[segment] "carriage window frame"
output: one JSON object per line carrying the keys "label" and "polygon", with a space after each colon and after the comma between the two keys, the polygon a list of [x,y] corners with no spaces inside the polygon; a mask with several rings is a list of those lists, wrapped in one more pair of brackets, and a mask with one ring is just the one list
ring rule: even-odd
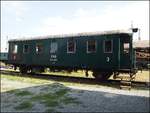
{"label": "carriage window frame", "polygon": [[12,44],[11,47],[11,53],[16,54],[18,53],[18,44]]}
{"label": "carriage window frame", "polygon": [[129,54],[130,43],[128,42],[124,42],[123,45],[123,53],[125,54]]}
{"label": "carriage window frame", "polygon": [[[53,53],[57,53],[58,49],[58,43],[56,42],[50,42],[50,51],[48,52]],[[52,52],[52,44],[56,43],[54,44],[56,44],[56,50],[53,50]]]}
{"label": "carriage window frame", "polygon": [[[97,41],[95,40],[87,40],[86,43],[86,52],[89,53],[96,53],[97,49]],[[95,48],[94,51],[92,50],[93,51],[89,50],[89,42],[91,41],[95,41],[94,46],[95,44]]]}
{"label": "carriage window frame", "polygon": [[[109,40],[104,40],[103,43],[103,49],[104,53],[113,53],[113,40],[111,39]],[[111,41],[111,47],[110,45],[111,49],[110,51],[106,51],[106,43],[107,41]]]}
{"label": "carriage window frame", "polygon": [[[67,40],[67,53],[76,53],[76,41],[74,40]],[[69,42],[73,42],[74,43],[74,47],[73,51],[70,51],[69,48]]]}
{"label": "carriage window frame", "polygon": [[[35,48],[36,50],[37,55],[38,54],[42,54],[44,50],[44,47],[42,43],[37,43]],[[38,45],[40,45],[42,47],[41,51],[37,51],[38,47],[37,49]]]}
{"label": "carriage window frame", "polygon": [[[23,47],[23,53],[26,54],[30,52],[30,45],[28,44],[24,44]],[[25,46],[29,46],[28,47],[27,51],[25,51]]]}

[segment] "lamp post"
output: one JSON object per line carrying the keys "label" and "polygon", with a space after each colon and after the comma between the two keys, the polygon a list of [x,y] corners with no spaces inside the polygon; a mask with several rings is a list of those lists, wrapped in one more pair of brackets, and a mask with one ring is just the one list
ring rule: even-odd
{"label": "lamp post", "polygon": [[139,42],[141,40],[140,33],[140,29],[138,29],[139,31],[138,38]]}
{"label": "lamp post", "polygon": [[8,36],[6,36],[6,45],[5,50],[7,53],[8,49]]}

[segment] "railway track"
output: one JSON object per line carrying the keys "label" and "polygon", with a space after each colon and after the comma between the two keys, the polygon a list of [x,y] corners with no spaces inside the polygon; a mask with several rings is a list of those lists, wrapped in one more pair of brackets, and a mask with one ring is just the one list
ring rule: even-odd
{"label": "railway track", "polygon": [[[6,75],[20,76],[34,78],[42,79],[51,80],[65,82],[71,82],[83,84],[98,85],[103,85],[112,87],[119,88],[120,84],[120,80],[109,79],[106,81],[97,81],[96,79],[90,78],[77,77],[67,76],[57,75],[45,74],[35,73],[37,74],[30,73],[26,74],[22,74],[19,72],[12,71],[6,70],[0,70],[0,73]],[[132,84],[132,88],[141,88],[139,87],[145,88],[149,88],[150,83],[149,82],[145,82],[135,81],[133,79]]]}

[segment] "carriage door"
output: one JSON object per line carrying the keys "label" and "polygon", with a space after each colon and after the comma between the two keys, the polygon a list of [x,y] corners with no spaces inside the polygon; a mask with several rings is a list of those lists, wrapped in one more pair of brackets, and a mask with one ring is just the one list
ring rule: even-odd
{"label": "carriage door", "polygon": [[127,41],[122,41],[121,44],[120,50],[121,48],[120,55],[120,66],[121,68],[125,68],[126,69],[130,67],[130,51],[129,53],[130,47],[130,43]]}
{"label": "carriage door", "polygon": [[23,53],[22,58],[24,63],[29,64],[31,63],[31,57],[32,59],[30,52],[31,48],[29,44],[24,44],[23,47]]}
{"label": "carriage door", "polygon": [[18,60],[18,44],[11,43],[10,46],[10,58],[13,62],[14,61]]}
{"label": "carriage door", "polygon": [[115,64],[116,66],[114,59],[115,56],[113,50],[113,39],[108,39],[104,40],[104,47],[103,45],[104,49],[104,55],[103,56],[104,60],[103,58],[104,65],[102,65],[106,67],[104,68],[112,68]]}

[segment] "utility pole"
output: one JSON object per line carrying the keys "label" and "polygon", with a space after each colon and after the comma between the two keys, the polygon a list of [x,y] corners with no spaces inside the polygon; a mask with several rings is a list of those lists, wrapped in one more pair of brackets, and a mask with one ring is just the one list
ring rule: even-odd
{"label": "utility pole", "polygon": [[131,21],[131,29],[133,29],[133,21]]}
{"label": "utility pole", "polygon": [[6,36],[6,47],[5,49],[7,52],[8,48],[8,36]]}
{"label": "utility pole", "polygon": [[138,37],[139,42],[141,39],[140,33],[140,29],[137,30],[139,30]]}

